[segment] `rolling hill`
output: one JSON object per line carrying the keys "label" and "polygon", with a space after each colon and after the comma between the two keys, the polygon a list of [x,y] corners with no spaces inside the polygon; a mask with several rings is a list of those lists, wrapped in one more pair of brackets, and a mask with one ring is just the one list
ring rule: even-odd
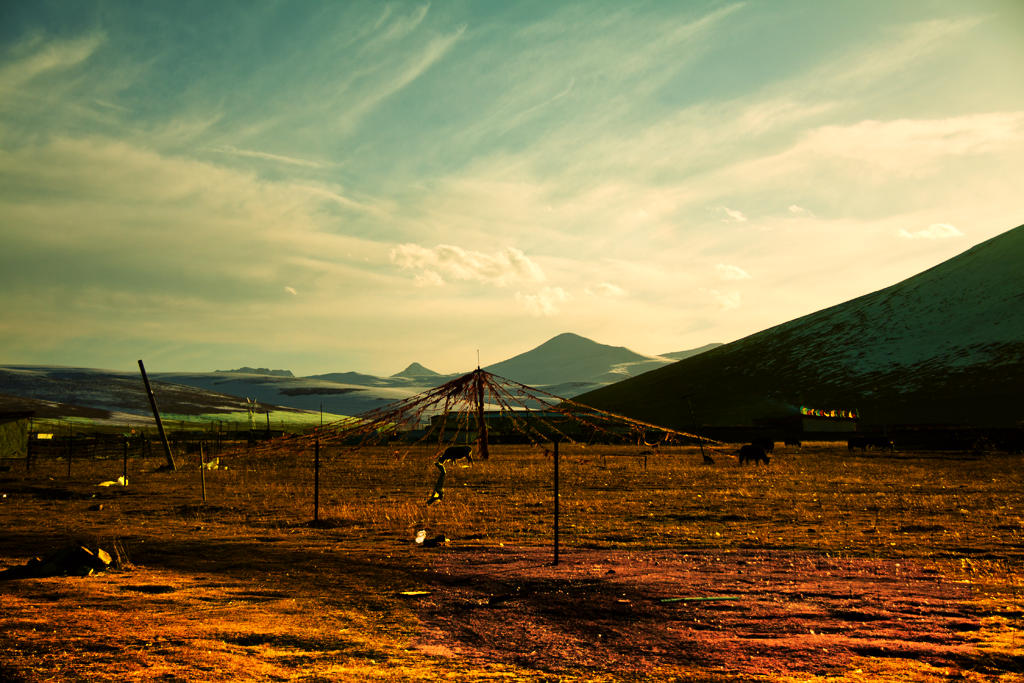
{"label": "rolling hill", "polygon": [[[353,371],[296,377],[289,371],[248,367],[210,372],[149,372],[162,411],[185,414],[245,411],[246,396],[271,406],[286,406],[294,410],[319,411],[337,415],[355,415],[421,392],[455,378],[458,374],[442,375],[415,362],[387,378]],[[138,373],[52,366],[0,366],[0,394],[7,394],[5,405],[33,409],[48,416],[99,415],[110,413],[113,419],[127,420],[129,415],[149,415],[149,410]],[[640,355],[628,349],[600,344],[573,334],[562,334],[527,352],[487,369],[524,383],[542,385],[549,393],[569,397],[672,362],[669,358]],[[702,351],[698,349],[679,353],[685,355]]]}
{"label": "rolling hill", "polygon": [[640,376],[576,397],[581,402],[668,426],[751,424],[754,419],[776,417],[795,412],[798,406],[860,409],[862,425],[918,425],[1015,426],[1024,421],[1024,274],[1024,229],[1021,225],[920,274],[882,290],[797,319]]}
{"label": "rolling hill", "polygon": [[[83,418],[99,424],[126,424],[147,423],[152,420],[152,412],[140,375],[136,373],[86,368],[43,366],[0,366],[0,408],[31,410],[40,418]],[[162,414],[185,416],[243,415],[247,412],[245,398],[179,383],[158,380],[150,373],[151,384]],[[300,412],[274,404],[265,403],[259,406],[259,412],[273,411]]]}

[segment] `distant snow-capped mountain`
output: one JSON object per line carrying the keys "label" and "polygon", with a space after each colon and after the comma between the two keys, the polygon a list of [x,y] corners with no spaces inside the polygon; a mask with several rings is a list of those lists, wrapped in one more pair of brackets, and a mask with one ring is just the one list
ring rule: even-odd
{"label": "distant snow-capped mountain", "polygon": [[391,376],[391,377],[396,378],[414,379],[435,378],[441,377],[440,373],[435,372],[425,367],[417,362],[413,362],[402,371]]}
{"label": "distant snow-capped mountain", "polygon": [[[236,370],[195,373],[150,371],[150,378],[166,384],[157,391],[183,397],[180,408],[185,411],[189,403],[208,405],[211,411],[219,401],[235,410],[244,409],[244,398],[252,398],[262,403],[304,410],[322,410],[337,415],[355,415],[416,394],[455,378],[459,374],[443,375],[414,362],[398,373],[385,378],[357,372],[328,373],[306,377],[293,377],[288,371],[243,367]],[[672,363],[672,358],[642,355],[625,348],[604,345],[574,334],[562,334],[529,351],[486,368],[494,373],[526,384],[537,385],[558,396],[570,397]],[[13,366],[0,369],[0,392],[105,410],[149,411],[136,373],[38,366],[29,369]],[[182,392],[193,391],[195,396],[185,396]]]}
{"label": "distant snow-capped mountain", "polygon": [[573,382],[600,384],[621,380],[647,370],[662,366],[672,361],[664,358],[642,355],[626,348],[601,344],[573,333],[563,333],[531,350],[484,368],[490,372],[529,385],[555,385]]}

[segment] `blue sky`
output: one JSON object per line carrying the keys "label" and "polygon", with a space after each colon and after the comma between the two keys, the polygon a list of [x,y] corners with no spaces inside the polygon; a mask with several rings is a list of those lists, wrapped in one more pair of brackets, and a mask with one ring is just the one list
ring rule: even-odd
{"label": "blue sky", "polygon": [[351,369],[390,375],[415,360],[444,373],[497,362],[567,331],[652,354],[734,339],[897,282],[1024,222],[1024,4],[1017,2],[436,2],[253,2],[23,2],[0,6],[0,285],[5,293],[0,322],[0,363],[42,363],[131,369],[140,357],[154,370],[203,370],[251,365],[289,368],[301,374]]}

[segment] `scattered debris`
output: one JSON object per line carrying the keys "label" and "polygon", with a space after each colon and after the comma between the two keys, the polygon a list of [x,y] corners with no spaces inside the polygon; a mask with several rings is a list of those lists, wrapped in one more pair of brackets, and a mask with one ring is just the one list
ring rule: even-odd
{"label": "scattered debris", "polygon": [[404,591],[400,591],[400,595],[410,597],[416,597],[430,595],[432,591],[418,590],[408,590]]}
{"label": "scattered debris", "polygon": [[220,469],[219,462],[219,456],[209,461],[202,463],[202,467],[206,469],[211,471]]}
{"label": "scattered debris", "polygon": [[445,545],[451,540],[443,534],[439,534],[431,538],[427,538],[427,530],[422,529],[417,532],[414,540],[416,544],[422,547],[436,547]]}
{"label": "scattered debris", "polygon": [[41,558],[37,557],[31,559],[24,565],[13,567],[0,572],[0,580],[10,580],[28,578],[39,578],[59,576],[87,576],[107,570],[114,563],[111,555],[101,548],[91,549],[85,546],[76,545],[63,548]]}
{"label": "scattered debris", "polygon": [[117,486],[121,486],[128,487],[128,481],[127,477],[123,476],[119,476],[116,480],[106,481],[99,483],[98,486],[104,487]]}

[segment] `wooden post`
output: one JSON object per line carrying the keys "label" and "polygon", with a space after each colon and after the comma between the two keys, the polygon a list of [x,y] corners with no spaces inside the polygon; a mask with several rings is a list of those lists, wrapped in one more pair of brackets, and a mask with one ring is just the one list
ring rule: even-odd
{"label": "wooden post", "polygon": [[693,423],[693,433],[698,436],[698,441],[702,456],[702,461],[707,464],[708,458],[704,450],[703,441],[697,433],[697,426],[690,398],[687,396],[687,401],[691,418],[691,422]]}
{"label": "wooden post", "polygon": [[483,372],[479,367],[476,372],[477,415],[478,429],[478,449],[479,457],[484,460],[489,460],[489,455],[487,429],[484,417],[484,389]]}
{"label": "wooden post", "polygon": [[203,504],[206,504],[207,500],[205,477],[205,473],[206,469],[205,464],[205,459],[203,447],[203,443],[201,441],[199,446],[200,454],[200,466],[201,478],[202,500]]}
{"label": "wooden post", "polygon": [[26,474],[31,471],[32,444],[33,440],[32,435],[32,421],[30,418],[29,425],[29,429],[26,444]]}
{"label": "wooden post", "polygon": [[557,438],[553,440],[553,456],[554,470],[553,483],[554,505],[554,547],[553,566],[559,565],[559,463],[560,459],[559,454],[559,442]]}
{"label": "wooden post", "polygon": [[319,521],[319,483],[320,461],[320,451],[319,434],[317,434],[315,443],[314,462],[314,514],[313,518],[315,523]]}
{"label": "wooden post", "polygon": [[73,454],[73,427],[69,426],[69,430],[67,444],[67,477],[70,478],[71,474]]}
{"label": "wooden post", "polygon": [[176,471],[176,467],[157,406],[144,365],[141,358],[138,363],[144,382],[148,397],[164,450],[167,466],[171,471]]}
{"label": "wooden post", "polygon": [[127,436],[123,436],[123,462],[122,475],[126,484],[127,482],[128,460],[129,440]]}

